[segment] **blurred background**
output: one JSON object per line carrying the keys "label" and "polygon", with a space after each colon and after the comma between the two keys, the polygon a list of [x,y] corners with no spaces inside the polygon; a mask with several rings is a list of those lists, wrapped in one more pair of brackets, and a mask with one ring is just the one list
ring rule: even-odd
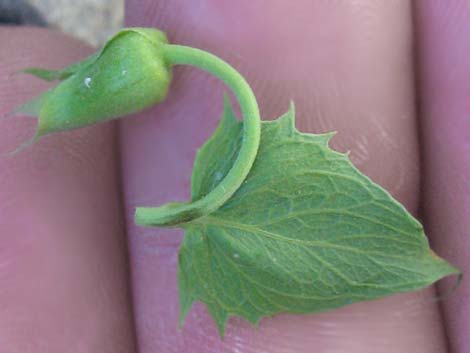
{"label": "blurred background", "polygon": [[108,37],[116,32],[123,24],[124,6],[123,4],[124,0],[0,0],[0,22],[7,24],[21,24],[40,25],[58,28],[65,32],[73,35],[95,46],[102,44]]}

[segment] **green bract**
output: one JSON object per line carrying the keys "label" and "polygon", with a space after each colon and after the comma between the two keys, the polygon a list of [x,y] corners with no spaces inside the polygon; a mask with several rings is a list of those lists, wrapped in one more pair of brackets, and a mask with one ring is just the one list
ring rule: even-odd
{"label": "green bract", "polygon": [[80,62],[58,71],[54,71],[32,68],[23,71],[46,80],[63,80],[60,84],[22,107],[18,111],[38,115],[39,119],[35,138],[53,132],[78,128],[139,111],[163,100],[166,96],[171,79],[171,68],[164,60],[162,53],[162,44],[168,43],[166,37],[162,32],[152,29],[134,28],[122,30],[107,42],[99,53],[95,54]]}

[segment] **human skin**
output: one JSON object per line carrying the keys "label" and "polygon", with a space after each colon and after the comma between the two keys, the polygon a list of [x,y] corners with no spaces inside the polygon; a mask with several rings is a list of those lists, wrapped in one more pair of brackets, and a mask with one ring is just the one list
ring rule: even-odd
{"label": "human skin", "polygon": [[[279,352],[447,352],[446,328],[455,352],[465,352],[463,304],[457,304],[469,289],[463,286],[445,303],[445,322],[441,317],[433,288],[353,305],[327,313],[300,316],[284,315],[263,319],[258,329],[236,318],[228,322],[225,341],[221,341],[203,305],[197,304],[190,313],[181,332],[177,328],[178,309],[176,276],[177,250],[182,231],[135,227],[132,218],[135,207],[187,199],[194,150],[210,135],[220,116],[224,87],[214,79],[193,69],[178,69],[167,101],[137,116],[118,122],[119,138],[115,134],[116,124],[112,123],[70,133],[47,137],[19,156],[0,160],[0,277],[5,284],[0,291],[0,327],[0,347],[11,353],[24,352],[27,348],[35,352],[138,352],[153,352]],[[447,32],[440,36],[427,36],[437,20],[428,1],[421,2],[414,10],[409,1],[260,1],[127,1],[127,26],[154,26],[167,32],[171,41],[207,49],[233,64],[247,78],[258,98],[264,119],[276,118],[287,109],[290,98],[296,102],[298,128],[311,132],[339,131],[331,146],[342,151],[350,150],[353,162],[368,176],[391,192],[415,215],[420,211],[420,200],[427,200],[423,212],[437,252],[463,268],[463,231],[470,221],[446,212],[470,205],[468,185],[459,180],[468,166],[468,156],[462,156],[465,146],[465,126],[456,131],[448,125],[447,112],[458,122],[466,103],[466,82],[442,95],[439,90],[440,78],[449,71],[433,59],[445,61],[448,52],[462,59],[452,61],[452,70],[468,71],[465,49],[452,50],[454,20],[447,23]],[[86,55],[88,49],[65,37],[45,31],[0,29],[0,114],[8,111],[46,86],[28,78],[8,74],[24,66],[37,65],[57,67]],[[18,120],[0,122],[0,152],[13,147],[32,133],[32,123]],[[413,16],[417,17],[418,46],[423,54],[441,44],[438,59],[419,55],[416,66],[413,42]],[[448,134],[454,143],[436,145],[437,131]],[[127,236],[131,279],[127,275],[124,232]],[[470,9],[455,8],[464,20]],[[420,198],[421,177],[424,181],[425,194]],[[415,102],[420,97],[419,120]],[[418,120],[423,139],[418,141]],[[444,15],[453,14],[450,3]],[[453,172],[442,172],[449,165]],[[446,193],[433,192],[442,187]],[[419,166],[424,155],[424,167]]]}
{"label": "human skin", "polygon": [[[12,353],[99,352],[107,353],[133,352],[135,345],[126,261],[126,247],[120,200],[116,129],[111,123],[57,135],[13,156],[6,154],[33,135],[35,120],[28,118],[0,120],[0,352]],[[35,29],[0,28],[0,115],[9,112],[50,85],[31,79],[24,75],[11,75],[20,69],[31,65],[60,67],[77,60],[92,50],[76,40],[55,32]]]}
{"label": "human skin", "polygon": [[[446,1],[429,2],[422,0],[416,3],[417,35],[422,39],[419,43],[419,67],[421,111],[423,172],[423,188],[422,209],[425,223],[434,248],[439,254],[448,259],[465,272],[463,281],[456,291],[442,302],[443,311],[452,352],[463,353],[470,351],[470,283],[467,274],[470,268],[470,107],[469,103],[470,83],[468,79],[470,65],[467,59],[470,54],[470,3],[466,1],[453,1],[450,7]],[[453,281],[446,280],[441,283],[440,289],[445,293],[452,289]]]}

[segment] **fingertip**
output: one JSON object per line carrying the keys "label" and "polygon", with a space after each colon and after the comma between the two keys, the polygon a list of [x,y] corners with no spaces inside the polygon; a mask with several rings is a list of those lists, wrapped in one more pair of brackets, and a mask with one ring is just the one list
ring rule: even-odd
{"label": "fingertip", "polygon": [[[73,132],[55,135],[44,139],[12,157],[0,156],[0,252],[1,256],[0,275],[3,284],[0,293],[0,330],[2,334],[1,350],[10,352],[34,350],[38,352],[93,351],[134,352],[133,324],[127,284],[126,251],[124,234],[122,226],[114,126],[109,124]],[[9,75],[23,68],[35,65],[53,68],[59,68],[78,60],[90,53],[91,48],[78,41],[60,33],[43,29],[1,27],[0,32],[0,115],[5,114],[51,85],[25,75]],[[3,119],[0,123],[0,152],[11,150],[34,133],[36,122],[19,116],[14,119]]]}
{"label": "fingertip", "polygon": [[[417,64],[418,72],[417,91],[420,104],[420,121],[421,149],[423,164],[423,198],[421,206],[423,211],[425,227],[432,243],[438,253],[464,271],[470,269],[470,259],[467,246],[470,226],[469,212],[470,208],[470,185],[467,180],[470,173],[469,135],[470,127],[468,97],[470,90],[470,81],[468,81],[470,48],[468,39],[470,35],[470,3],[465,1],[428,1],[423,0],[415,2],[416,41],[418,56]],[[452,350],[456,352],[467,352],[470,348],[470,337],[467,332],[470,325],[470,281],[462,282],[455,292],[441,303]],[[450,291],[453,285],[453,281],[447,280],[440,283],[439,287],[444,293]]]}

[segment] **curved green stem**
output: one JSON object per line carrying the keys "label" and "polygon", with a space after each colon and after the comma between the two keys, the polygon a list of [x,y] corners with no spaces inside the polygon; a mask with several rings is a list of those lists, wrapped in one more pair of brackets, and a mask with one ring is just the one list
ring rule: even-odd
{"label": "curved green stem", "polygon": [[255,160],[260,142],[260,135],[261,123],[258,105],[253,92],[243,77],[230,65],[216,56],[201,50],[184,46],[167,44],[163,46],[164,57],[169,64],[178,65],[191,65],[212,73],[226,83],[234,93],[239,102],[244,119],[243,130],[243,141],[237,159],[226,176],[212,191],[202,198],[191,203],[170,203],[157,208],[139,207],[136,211],[135,218],[136,224],[147,226],[173,226],[188,222],[213,212],[223,205],[237,190],[246,178]]}

